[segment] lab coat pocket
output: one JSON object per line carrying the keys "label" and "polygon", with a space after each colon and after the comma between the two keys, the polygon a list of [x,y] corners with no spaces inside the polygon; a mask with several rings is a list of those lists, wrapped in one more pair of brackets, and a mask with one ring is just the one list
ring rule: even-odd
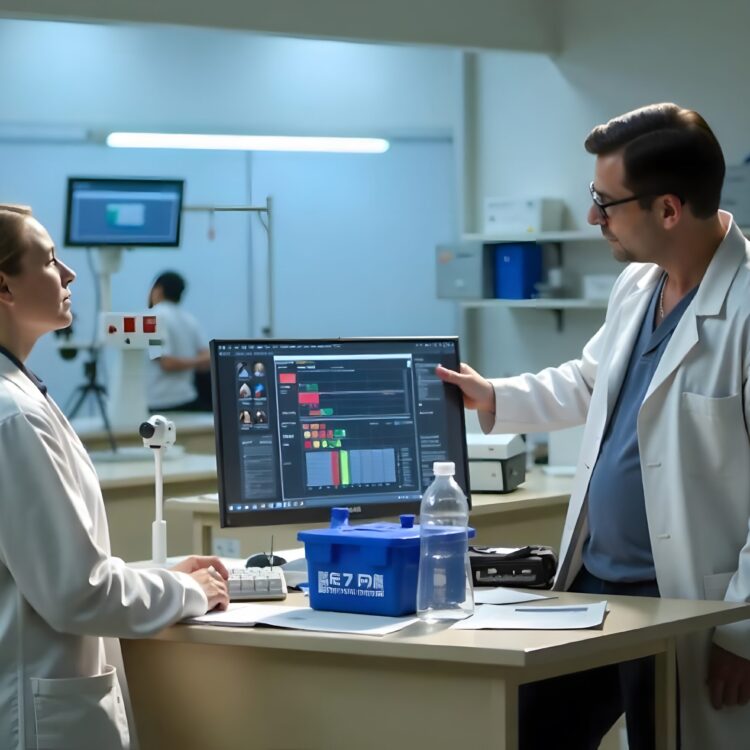
{"label": "lab coat pocket", "polygon": [[34,704],[38,750],[125,750],[131,746],[126,713],[121,692],[114,667],[108,665],[102,674],[91,677],[56,679],[32,678],[31,682]]}
{"label": "lab coat pocket", "polygon": [[679,437],[675,442],[679,447],[681,462],[685,472],[694,476],[705,477],[717,476],[731,482],[731,475],[738,459],[738,453],[747,443],[741,395],[718,398],[704,396],[699,394],[683,392],[680,400],[679,427],[676,433]]}
{"label": "lab coat pocket", "polygon": [[735,571],[726,573],[721,573],[704,576],[704,595],[706,600],[714,600],[718,601],[724,599],[730,581]]}

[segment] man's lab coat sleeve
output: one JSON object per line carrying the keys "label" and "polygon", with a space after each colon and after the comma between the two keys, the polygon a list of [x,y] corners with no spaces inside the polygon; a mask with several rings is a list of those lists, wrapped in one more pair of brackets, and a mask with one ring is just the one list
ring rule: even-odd
{"label": "man's lab coat sleeve", "polygon": [[[750,660],[750,619],[717,627],[714,633],[714,642],[721,647],[746,659]],[[725,596],[725,601],[736,602],[750,602],[750,519],[748,519],[748,536],[744,545],[739,554],[737,570],[731,578]],[[745,424],[750,427],[750,373],[745,373],[745,382],[743,396],[745,419]],[[750,487],[744,490],[750,493]]]}
{"label": "man's lab coat sleeve", "polygon": [[518,432],[522,433],[547,431],[576,426],[585,422],[594,385],[606,326],[606,322],[589,341],[584,348],[580,359],[569,361],[557,367],[545,369],[536,374],[528,373],[513,377],[490,380],[495,392],[495,415],[481,411],[478,416],[482,428],[485,432],[506,433]]}

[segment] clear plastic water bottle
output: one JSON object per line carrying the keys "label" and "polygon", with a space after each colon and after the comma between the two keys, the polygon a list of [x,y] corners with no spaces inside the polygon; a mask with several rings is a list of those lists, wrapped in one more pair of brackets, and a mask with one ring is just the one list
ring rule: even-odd
{"label": "clear plastic water bottle", "polygon": [[468,550],[468,505],[466,497],[453,478],[455,467],[454,462],[435,462],[433,466],[435,478],[423,495],[420,508],[420,555],[417,590],[417,612],[419,617],[428,622],[463,619],[473,614],[474,606]]}

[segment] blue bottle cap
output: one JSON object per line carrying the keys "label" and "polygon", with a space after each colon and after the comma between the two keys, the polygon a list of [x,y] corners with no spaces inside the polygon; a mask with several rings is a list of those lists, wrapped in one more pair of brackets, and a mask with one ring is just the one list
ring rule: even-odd
{"label": "blue bottle cap", "polygon": [[331,510],[331,517],[330,528],[336,528],[348,525],[349,515],[349,509],[345,507],[333,507]]}
{"label": "blue bottle cap", "polygon": [[415,520],[415,514],[404,514],[400,516],[401,528],[409,529],[407,528],[413,528]]}

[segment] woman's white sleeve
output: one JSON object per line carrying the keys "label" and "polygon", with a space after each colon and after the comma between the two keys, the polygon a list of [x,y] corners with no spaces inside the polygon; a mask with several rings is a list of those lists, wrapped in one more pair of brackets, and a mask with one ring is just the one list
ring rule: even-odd
{"label": "woman's white sleeve", "polygon": [[206,612],[207,600],[201,588],[190,576],[157,569],[137,570],[114,558],[95,540],[95,523],[103,523],[103,513],[98,521],[91,514],[83,493],[97,493],[92,502],[102,504],[101,491],[92,476],[90,485],[82,479],[81,467],[72,466],[51,426],[38,414],[14,414],[0,423],[0,558],[10,572],[21,594],[41,617],[59,632],[133,638],[152,634],[184,617]]}

